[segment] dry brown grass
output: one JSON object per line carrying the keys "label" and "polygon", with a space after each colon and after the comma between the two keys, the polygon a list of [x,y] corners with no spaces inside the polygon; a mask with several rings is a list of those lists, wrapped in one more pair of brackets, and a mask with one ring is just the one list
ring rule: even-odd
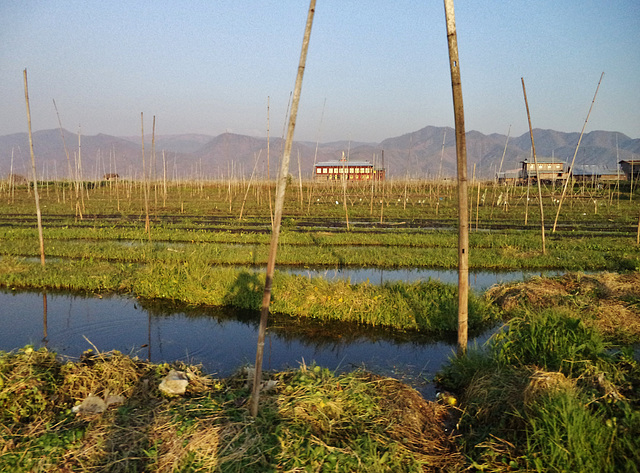
{"label": "dry brown grass", "polygon": [[[26,349],[14,354],[2,354],[2,395],[17,400],[12,406],[18,410],[20,401],[34,404],[33,412],[4,422],[0,428],[13,439],[0,445],[0,465],[4,455],[29,458],[29,466],[17,471],[68,471],[115,472],[148,471],[169,472],[192,468],[196,471],[260,471],[267,466],[285,471],[298,471],[287,462],[293,457],[304,458],[306,442],[326,448],[326,452],[339,452],[371,463],[367,449],[357,450],[362,437],[375,442],[372,448],[390,452],[402,461],[418,461],[426,465],[423,471],[460,471],[464,462],[445,426],[448,416],[447,407],[424,400],[415,390],[395,380],[361,372],[335,377],[327,372],[319,375],[303,366],[301,370],[311,382],[302,382],[297,371],[272,374],[279,381],[275,389],[264,394],[261,405],[267,416],[258,421],[250,417],[242,401],[246,397],[245,377],[236,376],[225,380],[213,380],[202,373],[198,367],[154,365],[117,353],[87,353],[77,362],[63,362],[46,350]],[[190,383],[185,396],[165,398],[158,389],[159,380],[172,368],[186,371]],[[89,395],[103,397],[114,395],[123,396],[123,402],[100,413],[72,415],[70,408]],[[52,455],[40,456],[46,437],[66,435],[73,431],[79,436]],[[300,435],[308,424],[312,426],[312,439]],[[322,460],[315,457],[310,462],[322,466]],[[33,396],[27,400],[20,394],[28,391]]]}
{"label": "dry brown grass", "polygon": [[640,342],[640,272],[624,274],[603,272],[598,274],[586,275],[579,273],[569,273],[557,278],[546,278],[536,277],[524,282],[496,286],[487,291],[487,295],[501,308],[506,311],[511,311],[523,305],[538,308],[561,306],[568,306],[581,315],[585,323],[593,325],[607,337],[625,343]]}
{"label": "dry brown grass", "polygon": [[441,404],[427,401],[416,391],[412,388],[391,378],[383,378],[372,381],[376,384],[381,397],[381,407],[385,412],[387,418],[392,420],[392,426],[389,433],[390,437],[402,443],[416,455],[420,457],[435,468],[448,468],[448,471],[455,471],[456,467],[463,463],[463,456],[454,448],[452,435],[444,429],[451,415],[449,408]]}
{"label": "dry brown grass", "polygon": [[552,372],[540,370],[536,370],[530,377],[529,382],[523,393],[523,398],[525,405],[529,405],[541,396],[553,394],[559,392],[573,391],[576,389],[575,380],[570,379],[560,372]]}

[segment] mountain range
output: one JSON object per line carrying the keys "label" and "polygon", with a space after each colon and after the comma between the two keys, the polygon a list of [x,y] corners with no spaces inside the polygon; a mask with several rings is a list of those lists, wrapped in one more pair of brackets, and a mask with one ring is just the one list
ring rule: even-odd
{"label": "mountain range", "polygon": [[[155,137],[153,144],[150,136],[145,136],[144,151],[144,168],[161,179],[164,165],[169,179],[248,177],[253,173],[260,178],[276,175],[285,142],[280,138],[267,138],[225,133],[217,136],[197,134],[164,135]],[[345,141],[322,143],[295,141],[292,148],[290,174],[297,177],[300,171],[305,178],[312,175],[314,162],[339,160],[343,152],[350,161],[368,161],[386,167],[388,178],[417,178],[454,177],[456,173],[455,132],[453,128],[428,126],[417,131],[386,139],[378,143],[351,142]],[[32,133],[38,178],[67,178],[69,168],[81,169],[83,178],[89,180],[100,179],[105,173],[117,173],[123,178],[142,177],[143,161],[141,137],[120,137],[103,134],[80,136],[67,130],[51,129]],[[466,137],[469,177],[475,171],[479,178],[492,178],[499,169],[506,170],[520,168],[520,162],[531,157],[531,141],[529,132],[514,138],[499,134],[485,135],[476,131],[468,131]],[[599,164],[615,169],[618,160],[640,158],[640,139],[633,139],[619,132],[593,131],[583,135],[576,158],[576,164]],[[31,176],[31,166],[28,133],[17,133],[0,136],[0,178],[5,178],[11,173]],[[533,133],[537,157],[551,157],[571,163],[580,135],[536,128]]]}

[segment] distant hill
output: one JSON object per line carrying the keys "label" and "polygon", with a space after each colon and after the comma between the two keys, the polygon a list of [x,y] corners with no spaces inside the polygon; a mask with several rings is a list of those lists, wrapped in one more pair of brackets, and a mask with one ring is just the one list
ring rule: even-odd
{"label": "distant hill", "polygon": [[[155,161],[152,157],[151,136],[145,136],[145,166],[149,169],[154,168],[157,176],[162,176],[163,156],[169,178],[220,178],[250,176],[255,166],[256,176],[263,177],[267,176],[267,160],[270,176],[276,176],[284,144],[281,138],[271,138],[267,149],[267,138],[225,133],[217,136],[194,134],[164,135],[155,137]],[[311,176],[314,162],[340,159],[343,152],[352,160],[374,161],[385,166],[389,177],[433,178],[439,176],[456,176],[455,133],[453,128],[428,126],[417,131],[386,139],[379,143],[360,143],[344,141],[325,143],[295,142],[292,148],[290,171],[292,175],[298,176],[298,157],[303,177]],[[80,137],[80,147],[77,134],[64,130],[64,142],[59,129],[37,131],[33,135],[38,175],[51,178],[68,176],[68,164],[74,169],[81,166],[84,179],[98,179],[106,173],[116,172],[123,177],[140,177],[142,172],[142,151],[139,137],[119,137],[102,134]],[[489,179],[499,169],[503,154],[502,170],[518,168],[521,161],[530,157],[531,140],[528,133],[510,138],[505,152],[506,135],[497,134],[485,135],[476,131],[469,131],[466,138],[469,174],[476,168],[476,176]],[[596,164],[614,166],[619,159],[640,158],[640,139],[632,139],[622,133],[603,131],[593,131],[584,135],[576,159],[576,164]],[[14,173],[30,176],[30,152],[27,132],[0,136],[0,178],[6,178],[12,168]],[[534,129],[537,157],[553,157],[571,162],[580,133],[565,133],[552,130]],[[65,143],[69,156],[69,162],[65,151]]]}

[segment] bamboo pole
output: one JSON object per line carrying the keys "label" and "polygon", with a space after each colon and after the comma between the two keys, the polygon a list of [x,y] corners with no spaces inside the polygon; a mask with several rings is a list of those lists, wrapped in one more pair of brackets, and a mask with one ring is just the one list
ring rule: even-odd
{"label": "bamboo pole", "polygon": [[64,149],[67,160],[68,168],[68,175],[70,182],[73,178],[73,175],[71,166],[69,153],[67,148],[63,128],[61,122],[60,116],[58,110],[55,100],[53,98],[53,102],[57,117],[58,121]]}
{"label": "bamboo pole", "polygon": [[467,165],[466,144],[463,101],[455,19],[453,0],[444,0],[450,66],[455,124],[457,164],[459,225],[458,233],[458,354],[464,354],[467,348],[468,334],[468,294],[469,290],[468,271],[468,259],[469,235]]}
{"label": "bamboo pole", "polygon": [[157,196],[157,187],[156,183],[157,179],[156,168],[155,138],[156,119],[155,115],[153,116],[152,137],[152,148],[150,161],[149,180],[147,185],[149,193],[150,191],[151,182],[153,182],[154,192],[154,212],[156,211],[158,203]]}
{"label": "bamboo pole", "polygon": [[310,2],[295,86],[286,141],[277,183],[276,193],[274,223],[270,247],[261,312],[256,355],[256,359],[250,410],[253,417],[257,416],[258,411],[260,387],[262,375],[262,366],[265,335],[270,304],[272,283],[275,270],[275,264],[287,179],[291,151],[304,72],[312,24],[315,11],[315,0],[311,0]]}
{"label": "bamboo pole", "polygon": [[81,136],[81,130],[79,126],[78,133],[78,149],[76,167],[76,215],[79,214],[81,221],[83,218],[83,212],[85,211],[84,198],[84,186],[82,169]]}
{"label": "bamboo pole", "polygon": [[34,194],[37,219],[37,225],[39,237],[41,262],[42,267],[45,268],[45,252],[44,245],[42,221],[38,189],[35,158],[32,135],[31,122],[30,108],[28,90],[27,69],[24,69],[23,73],[25,94],[25,98],[27,115],[30,152],[32,168],[32,175],[34,186]]}
{"label": "bamboo pole", "polygon": [[314,189],[317,178],[316,174],[317,154],[318,154],[319,142],[322,126],[325,108],[326,106],[326,99],[325,97],[323,104],[318,130],[314,155],[314,160],[312,170],[312,177],[309,186],[308,195],[308,199],[307,214],[311,213],[310,212],[310,207]]}
{"label": "bamboo pole", "polygon": [[303,198],[304,198],[303,193],[303,186],[301,168],[300,152],[298,148],[297,153],[298,162],[299,186],[300,207],[301,213],[303,210],[304,205]]}
{"label": "bamboo pole", "polygon": [[580,144],[591,112],[601,83],[604,76],[604,72],[602,72],[593,98],[588,112],[580,134],[568,173],[559,202],[552,230],[552,233],[555,233],[558,220],[563,201],[565,196],[566,190],[573,172],[574,165]]}
{"label": "bamboo pole", "polygon": [[509,125],[508,132],[503,151],[498,172],[498,176],[501,172],[508,145],[510,134],[511,125]]}
{"label": "bamboo pole", "polygon": [[247,185],[246,191],[244,195],[241,207],[239,216],[238,220],[242,220],[243,213],[246,202],[248,195],[254,176],[259,160],[262,151],[261,149],[256,157],[254,165],[249,181]]}
{"label": "bamboo pole", "polygon": [[143,174],[142,179],[143,190],[145,210],[145,233],[147,233],[149,241],[151,240],[150,224],[149,213],[148,190],[147,186],[145,158],[144,143],[144,129],[143,112],[141,112],[141,133],[142,155],[142,164],[143,168],[142,170]]}
{"label": "bamboo pole", "polygon": [[478,231],[479,217],[479,212],[480,194],[480,190],[481,184],[479,180],[477,182],[477,197],[476,206],[475,225],[475,229],[476,233]]}
{"label": "bamboo pole", "polygon": [[12,147],[10,166],[9,183],[9,187],[10,203],[12,204],[14,203],[15,193],[15,177],[13,172],[14,152],[14,148]]}
{"label": "bamboo pole", "polygon": [[521,78],[526,109],[530,133],[530,137],[532,145],[532,151],[534,159],[534,165],[536,169],[536,178],[538,190],[540,207],[541,223],[542,254],[546,254],[545,236],[544,217],[542,194],[540,174],[538,165],[532,128],[529,109],[528,104],[526,93],[525,83],[523,78]]}
{"label": "bamboo pole", "polygon": [[640,215],[639,213],[638,221],[637,232],[636,241],[636,245],[640,245]]}
{"label": "bamboo pole", "polygon": [[343,162],[341,178],[342,182],[343,196],[343,207],[345,214],[347,231],[351,230],[350,229],[348,211],[346,190],[347,188],[348,170],[348,166],[345,166],[346,161],[345,160],[345,156],[343,151],[342,156],[342,162]]}
{"label": "bamboo pole", "polygon": [[164,148],[162,152],[163,166],[163,208],[166,207],[167,191],[167,172],[165,155],[165,151]]}
{"label": "bamboo pole", "polygon": [[527,179],[527,189],[525,207],[525,213],[524,226],[527,226],[528,222],[528,210],[530,194],[530,181],[531,180]]}
{"label": "bamboo pole", "polygon": [[270,98],[268,95],[267,100],[267,181],[268,195],[270,215],[272,230],[273,228],[273,207],[271,195],[270,169]]}

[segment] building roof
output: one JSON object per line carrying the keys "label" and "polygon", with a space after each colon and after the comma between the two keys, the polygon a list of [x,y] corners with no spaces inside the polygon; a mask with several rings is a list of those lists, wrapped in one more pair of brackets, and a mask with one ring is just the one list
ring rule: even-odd
{"label": "building roof", "polygon": [[511,169],[513,170],[508,170],[502,171],[497,173],[498,178],[511,179],[517,179],[521,177],[521,170],[519,169]]}
{"label": "building roof", "polygon": [[603,165],[584,164],[582,165],[575,165],[571,173],[576,176],[590,176],[607,175],[611,175],[615,174],[622,173],[620,170]]}
{"label": "building roof", "polygon": [[566,162],[557,158],[551,157],[537,157],[536,160],[532,159],[531,160],[527,159],[523,160],[522,163],[533,164],[537,161],[538,164],[566,164]]}
{"label": "building roof", "polygon": [[315,167],[324,166],[338,166],[343,167],[352,166],[372,166],[372,163],[365,161],[339,161],[328,161],[316,163]]}

